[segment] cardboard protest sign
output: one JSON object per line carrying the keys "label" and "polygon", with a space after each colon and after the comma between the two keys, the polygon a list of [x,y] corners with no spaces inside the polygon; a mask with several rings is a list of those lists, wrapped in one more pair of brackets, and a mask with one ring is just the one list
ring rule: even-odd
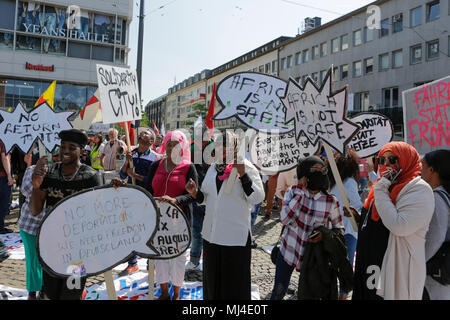
{"label": "cardboard protest sign", "polygon": [[28,112],[20,102],[11,113],[0,110],[0,114],[3,120],[0,124],[0,138],[5,145],[7,154],[15,145],[24,153],[28,153],[36,140],[40,140],[48,151],[52,152],[56,145],[60,145],[60,140],[58,136],[59,132],[63,130],[72,129],[72,125],[68,119],[74,112],[62,112],[56,113],[46,101]]}
{"label": "cardboard protest sign", "polygon": [[278,78],[263,74],[251,72],[243,72],[230,75],[221,81],[217,88],[217,99],[223,107],[221,111],[214,116],[213,120],[221,120],[235,117],[247,126],[252,128],[258,131],[263,130],[276,130],[280,133],[284,133],[290,131],[294,128],[292,123],[285,124],[285,108],[279,99],[283,95],[286,88],[286,82]]}
{"label": "cardboard protest sign", "polygon": [[125,261],[137,254],[144,257],[154,257],[158,254],[151,244],[151,240],[155,233],[159,222],[156,203],[151,195],[144,189],[137,186],[127,185],[116,189],[111,186],[103,186],[79,192],[61,201],[43,220],[37,235],[37,248],[41,265],[49,272],[57,276],[90,276],[102,273]]}
{"label": "cardboard protest sign", "polygon": [[189,248],[191,241],[191,233],[188,220],[183,212],[177,207],[169,203],[159,202],[156,198],[159,208],[159,225],[156,233],[152,241],[152,245],[159,253],[158,259],[169,259],[174,258],[184,253]]}
{"label": "cardboard protest sign", "polygon": [[100,97],[102,112],[103,124],[126,122],[127,121],[140,120],[142,117],[141,103],[138,85],[138,81],[135,70],[107,65],[101,65],[97,64],[97,75],[98,85],[100,92]]}
{"label": "cardboard protest sign", "polygon": [[297,143],[294,130],[286,133],[278,134],[268,134],[262,131],[256,132],[255,130],[249,129],[245,134],[250,136],[249,151],[250,160],[258,169],[263,174],[268,175],[272,175],[278,172],[288,171],[297,166],[300,159],[306,157],[313,155],[318,151],[320,144],[314,146],[303,134],[300,139],[300,143]]}
{"label": "cardboard protest sign", "polygon": [[331,73],[332,67],[328,71],[321,87],[318,87],[316,83],[309,77],[307,78],[304,87],[300,86],[295,80],[290,79],[287,87],[285,96],[280,99],[286,107],[286,122],[294,121],[296,139],[299,141],[302,133],[306,136],[311,143],[316,146],[320,139],[325,141],[332,147],[341,153],[345,153],[345,147],[350,141],[359,129],[356,124],[347,119],[347,86],[334,92],[332,86]]}
{"label": "cardboard protest sign", "polygon": [[424,154],[439,149],[450,149],[450,75],[443,78],[416,88],[410,89],[402,92],[403,102],[404,132],[404,137],[405,141],[415,147],[419,154]]}
{"label": "cardboard protest sign", "polygon": [[348,145],[348,147],[354,149],[360,158],[366,158],[378,153],[384,145],[392,141],[393,135],[393,126],[391,120],[384,115],[374,112],[363,112],[365,113],[360,113],[350,119],[351,121],[357,124],[360,128],[357,134],[353,138]]}

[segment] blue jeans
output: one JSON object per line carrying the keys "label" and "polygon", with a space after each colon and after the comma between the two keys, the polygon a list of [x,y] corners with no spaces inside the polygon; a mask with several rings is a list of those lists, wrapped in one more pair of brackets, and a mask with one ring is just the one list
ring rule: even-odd
{"label": "blue jeans", "polygon": [[89,19],[85,17],[81,17],[80,20],[80,29],[78,29],[78,38],[80,38],[80,33],[83,33],[84,35],[84,39],[85,37],[87,41],[88,36],[89,26]]}
{"label": "blue jeans", "polygon": [[[45,16],[45,26],[49,35],[54,35],[54,34],[56,27],[56,13],[47,13]],[[50,44],[50,38],[44,38],[44,49],[45,47],[48,51],[48,48]]]}
{"label": "blue jeans", "polygon": [[198,205],[195,201],[193,204],[193,210],[192,233],[192,238],[190,256],[190,260],[194,265],[199,263],[202,250],[202,236],[201,234],[203,222],[205,214],[205,205]]}
{"label": "blue jeans", "polygon": [[4,229],[5,226],[4,223],[5,218],[9,210],[9,205],[11,193],[11,190],[12,186],[8,186],[8,181],[7,177],[0,177],[0,230]]}
{"label": "blue jeans", "polygon": [[[349,234],[345,234],[344,236],[346,243],[348,255],[349,260],[353,269],[354,258],[356,250],[357,243],[357,239],[353,236]],[[342,290],[340,290],[340,293],[345,294],[349,293]]]}
{"label": "blue jeans", "polygon": [[251,212],[251,228],[253,229],[254,224],[258,215],[261,205],[261,203],[254,205]]}
{"label": "blue jeans", "polygon": [[282,300],[284,297],[288,289],[291,277],[294,267],[287,264],[284,260],[282,256],[281,251],[279,251],[277,256],[276,263],[275,281],[270,300]]}
{"label": "blue jeans", "polygon": [[[39,15],[39,14],[37,11],[36,14],[33,18],[32,12],[34,11],[28,11],[26,16],[25,18],[25,22],[28,27],[28,31],[30,32],[34,29],[34,25],[36,25],[40,26]],[[26,40],[28,47],[34,47],[36,39],[37,38],[31,37],[26,37]]]}
{"label": "blue jeans", "polygon": [[[65,13],[60,13],[59,18],[60,20],[58,26],[57,24],[57,28],[58,36],[60,31],[58,30],[61,30],[63,28],[65,20]],[[61,40],[57,40],[53,39],[52,42],[54,49],[57,50],[59,48]]]}
{"label": "blue jeans", "polygon": [[360,188],[363,192],[366,187],[368,183],[368,177],[360,177],[360,184],[361,188]]}

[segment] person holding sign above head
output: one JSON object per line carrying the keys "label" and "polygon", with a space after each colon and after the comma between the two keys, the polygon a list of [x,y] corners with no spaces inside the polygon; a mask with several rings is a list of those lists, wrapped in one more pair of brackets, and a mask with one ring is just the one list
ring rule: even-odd
{"label": "person holding sign above head", "polygon": [[[437,150],[424,155],[422,162],[422,178],[430,185],[433,190],[435,203],[435,210],[426,235],[425,250],[425,256],[427,263],[427,275],[425,283],[424,299],[435,300],[450,300],[450,287],[449,278],[450,272],[448,263],[450,256],[450,164],[450,150]],[[447,260],[447,265],[443,262]]]}
{"label": "person holding sign above head", "polygon": [[[414,147],[403,142],[390,142],[380,150],[377,160],[381,178],[374,184],[365,202],[360,219],[357,245],[355,269],[355,285],[352,299],[359,300],[418,300],[422,298],[426,275],[425,244],[425,238],[434,210],[434,199],[432,189],[420,176],[422,167],[419,154]],[[350,209],[358,222],[359,215],[355,209]]]}
{"label": "person holding sign above head", "polygon": [[[58,202],[81,190],[92,188],[101,185],[99,173],[89,166],[80,163],[80,154],[88,140],[87,136],[79,130],[73,129],[60,131],[59,136],[61,140],[60,157],[61,161],[47,166],[47,157],[43,157],[39,159],[32,175],[32,181],[33,187],[30,202],[30,208],[33,216],[37,216],[41,213],[45,205],[45,210],[48,214]],[[59,300],[81,300],[86,280],[85,276],[81,278],[79,285],[70,282],[68,278],[58,278],[53,276],[44,269],[43,272],[43,286],[42,290],[44,299]]]}
{"label": "person holding sign above head", "polygon": [[[339,201],[332,195],[328,194],[329,183],[327,166],[323,160],[316,156],[312,156],[301,159],[297,167],[297,174],[298,184],[285,192],[282,209],[280,213],[280,220],[284,227],[281,237],[281,246],[276,259],[276,269],[274,286],[272,291],[271,300],[282,300],[287,291],[292,273],[294,269],[301,271],[305,249],[309,242],[316,243],[322,240],[322,234],[320,231],[316,233],[316,228],[323,226],[328,229],[337,229],[340,233],[344,234],[344,227],[341,214],[339,210]],[[314,240],[310,237],[314,233]]]}
{"label": "person holding sign above head", "polygon": [[215,163],[211,165],[207,172],[200,190],[193,181],[188,181],[187,190],[199,204],[206,204],[205,215],[202,231],[203,243],[203,292],[204,300],[251,300],[251,208],[264,200],[264,188],[258,171],[251,162],[245,159],[239,159],[237,153],[240,144],[237,136],[230,131],[226,131],[224,135],[215,139]]}

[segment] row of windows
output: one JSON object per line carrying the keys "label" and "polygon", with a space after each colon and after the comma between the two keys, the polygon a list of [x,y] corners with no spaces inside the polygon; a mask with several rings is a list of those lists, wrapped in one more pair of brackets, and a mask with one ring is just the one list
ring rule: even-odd
{"label": "row of windows", "polygon": [[[324,42],[310,48],[302,50],[292,55],[284,57],[280,60],[280,69],[284,70],[300,64],[305,63],[311,60],[315,60],[328,55],[328,42]],[[385,19],[381,21],[379,33],[379,39],[388,35],[392,26],[392,33],[397,33],[403,30],[403,12],[395,15],[390,19]],[[371,42],[374,38],[374,30],[367,27],[361,29],[355,30],[352,35],[352,42],[354,47],[360,46],[364,43]],[[350,45],[349,34],[345,34],[330,40],[330,53],[332,54],[349,49]],[[432,1],[426,5],[426,21],[429,22],[440,18],[440,1]],[[423,19],[422,14],[422,6],[420,6],[410,10],[410,23],[411,27],[415,27],[421,24]],[[449,1],[449,9],[450,7],[450,0]]]}

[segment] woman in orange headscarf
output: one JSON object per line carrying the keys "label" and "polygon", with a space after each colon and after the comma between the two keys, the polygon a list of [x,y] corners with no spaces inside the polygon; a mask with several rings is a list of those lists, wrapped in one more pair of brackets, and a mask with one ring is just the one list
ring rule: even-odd
{"label": "woman in orange headscarf", "polygon": [[421,168],[421,162],[420,157],[415,148],[403,142],[391,142],[382,148],[378,155],[377,161],[381,178],[375,182],[364,205],[359,225],[355,270],[355,283],[353,295],[353,299],[374,300],[378,299],[393,300],[421,300],[426,275],[425,258],[425,236],[434,210],[433,193],[428,184],[420,178]]}

